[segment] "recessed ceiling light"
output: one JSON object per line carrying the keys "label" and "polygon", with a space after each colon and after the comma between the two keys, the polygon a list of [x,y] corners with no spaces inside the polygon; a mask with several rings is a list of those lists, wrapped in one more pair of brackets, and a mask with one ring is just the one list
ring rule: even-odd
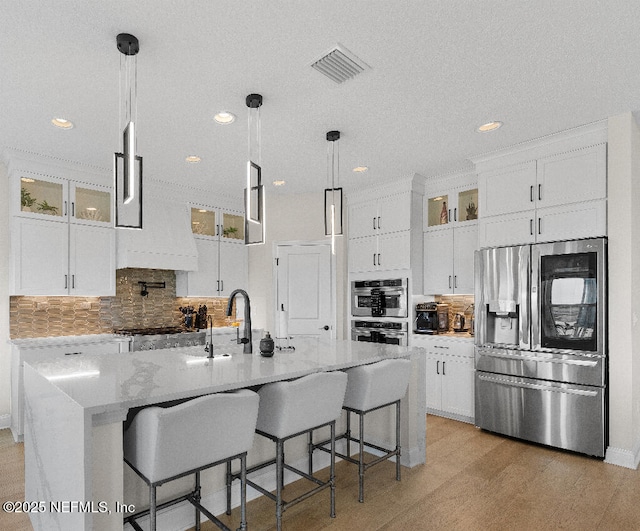
{"label": "recessed ceiling light", "polygon": [[271,183],[275,186],[281,186],[285,185],[286,181],[282,180],[276,180]]}
{"label": "recessed ceiling light", "polygon": [[186,162],[191,163],[199,163],[201,160],[201,158],[197,156],[187,156],[185,159]]}
{"label": "recessed ceiling light", "polygon": [[221,125],[227,125],[232,123],[235,121],[236,117],[234,114],[227,111],[221,111],[214,116],[214,120]]}
{"label": "recessed ceiling light", "polygon": [[32,183],[36,181],[33,178],[21,177],[21,181],[27,183]]}
{"label": "recessed ceiling light", "polygon": [[354,168],[353,167],[353,172],[362,173],[368,171],[368,167],[366,166],[358,166]]}
{"label": "recessed ceiling light", "polygon": [[70,129],[74,127],[73,123],[65,119],[61,118],[55,118],[51,120],[52,124],[57,127],[63,129]]}
{"label": "recessed ceiling light", "polygon": [[202,213],[206,213],[208,211],[205,209],[198,209],[198,212]]}
{"label": "recessed ceiling light", "polygon": [[492,121],[484,124],[478,127],[477,130],[479,132],[488,132],[493,131],[499,128],[503,125],[503,123],[499,121]]}

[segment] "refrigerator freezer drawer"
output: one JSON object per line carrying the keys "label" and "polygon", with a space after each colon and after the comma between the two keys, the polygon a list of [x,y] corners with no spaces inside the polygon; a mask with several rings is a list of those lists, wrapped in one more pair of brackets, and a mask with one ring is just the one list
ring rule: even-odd
{"label": "refrigerator freezer drawer", "polygon": [[475,356],[476,360],[476,370],[486,372],[503,374],[538,379],[597,386],[606,386],[606,358],[603,356],[583,354],[570,354],[490,348],[477,347]]}
{"label": "refrigerator freezer drawer", "polygon": [[541,380],[486,373],[476,370],[475,422],[478,427],[494,432],[538,443],[600,457],[604,457],[605,447],[605,388],[549,382]]}

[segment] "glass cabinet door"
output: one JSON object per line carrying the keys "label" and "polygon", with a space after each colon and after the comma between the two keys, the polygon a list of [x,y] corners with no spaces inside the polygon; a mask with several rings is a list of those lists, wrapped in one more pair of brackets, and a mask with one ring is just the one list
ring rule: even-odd
{"label": "glass cabinet door", "polygon": [[227,213],[222,213],[223,222],[222,235],[223,237],[235,240],[240,240],[244,242],[244,216]]}
{"label": "glass cabinet door", "polygon": [[463,222],[478,219],[478,188],[465,190],[458,193],[458,202],[457,209],[454,221]]}
{"label": "glass cabinet door", "polygon": [[38,179],[27,177],[21,177],[20,181],[21,191],[21,212],[28,212],[56,217],[62,217],[66,216],[65,185],[61,182]]}
{"label": "glass cabinet door", "polygon": [[112,204],[110,192],[101,190],[75,186],[75,196],[72,202],[72,215],[78,220],[83,220],[107,223],[111,223],[111,212]]}
{"label": "glass cabinet door", "polygon": [[449,215],[449,202],[448,195],[441,195],[435,197],[429,198],[427,202],[427,226],[430,227],[441,225],[445,225],[450,222]]}
{"label": "glass cabinet door", "polygon": [[191,220],[192,232],[197,235],[216,236],[218,231],[216,225],[216,212],[202,208],[195,208],[191,207]]}

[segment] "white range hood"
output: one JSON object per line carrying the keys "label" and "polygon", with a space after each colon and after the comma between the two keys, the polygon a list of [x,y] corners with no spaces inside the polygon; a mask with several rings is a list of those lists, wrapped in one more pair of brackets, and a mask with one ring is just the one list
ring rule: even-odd
{"label": "white range hood", "polygon": [[198,269],[198,254],[191,226],[190,209],[187,202],[181,200],[179,191],[169,185],[148,179],[144,181],[143,198],[143,226],[142,230],[130,229],[117,229],[117,268],[142,268],[193,271]]}

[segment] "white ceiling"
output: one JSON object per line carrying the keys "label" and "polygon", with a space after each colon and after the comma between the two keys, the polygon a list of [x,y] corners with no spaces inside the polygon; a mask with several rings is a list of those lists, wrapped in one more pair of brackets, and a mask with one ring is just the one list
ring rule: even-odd
{"label": "white ceiling", "polygon": [[[111,169],[113,152],[120,150],[118,101],[120,58],[115,39],[120,32],[133,33],[140,41],[138,60],[138,154],[143,156],[146,176],[183,182],[230,194],[242,193],[247,148],[247,93],[262,93],[262,164],[264,181],[287,180],[285,187],[270,187],[267,193],[296,193],[322,190],[326,184],[326,131],[341,130],[340,153],[341,182],[346,191],[419,173],[428,177],[470,167],[469,157],[640,108],[640,3],[635,0],[540,0],[536,1],[402,0],[174,0],[1,0],[0,63],[0,145]],[[371,66],[371,70],[338,86],[309,65],[339,42]],[[220,127],[211,119],[218,110],[230,110],[239,116],[234,124]],[[505,126],[487,135],[475,132],[477,126],[489,120],[502,120]],[[61,131],[49,124],[52,117],[64,117],[75,123],[73,130]],[[196,154],[202,158],[200,165],[187,164],[184,157]],[[367,164],[369,172],[355,175],[351,168]]]}

